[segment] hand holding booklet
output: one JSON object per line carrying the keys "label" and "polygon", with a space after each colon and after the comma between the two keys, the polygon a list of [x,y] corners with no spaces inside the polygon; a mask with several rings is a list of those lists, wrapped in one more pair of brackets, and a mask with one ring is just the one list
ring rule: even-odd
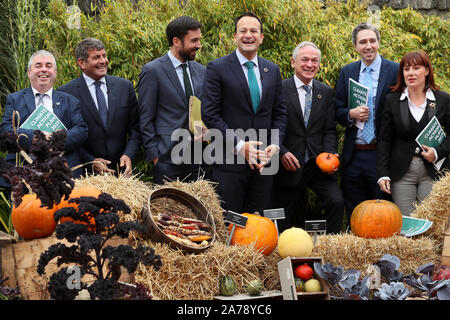
{"label": "hand holding booklet", "polygon": [[[429,122],[419,135],[416,137],[416,141],[422,149],[422,145],[434,148],[438,147],[442,143],[446,136],[446,135],[436,116],[433,116]],[[445,159],[445,158],[433,163],[437,170],[440,170]]]}
{"label": "hand holding booklet", "polygon": [[57,116],[52,112],[46,108],[41,104],[36,108],[33,112],[24,122],[24,123],[19,127],[23,129],[38,130],[51,133],[58,130],[67,130],[67,129]]}
{"label": "hand holding booklet", "polygon": [[[348,99],[349,103],[349,108],[351,109],[355,108],[359,106],[367,106],[368,102],[369,92],[369,88],[354,80],[350,78],[349,79],[349,95]],[[355,124],[358,128],[362,130],[364,126],[364,122],[359,120],[357,120]]]}
{"label": "hand holding booklet", "polygon": [[189,105],[189,129],[194,136],[195,137],[201,137],[206,129],[206,127],[202,120],[201,115],[201,100],[199,99],[195,96],[191,96],[190,98]]}

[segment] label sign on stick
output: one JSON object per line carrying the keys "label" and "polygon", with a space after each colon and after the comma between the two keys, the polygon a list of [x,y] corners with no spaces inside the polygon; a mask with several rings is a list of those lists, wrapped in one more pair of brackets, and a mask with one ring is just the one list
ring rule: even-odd
{"label": "label sign on stick", "polygon": [[278,233],[278,229],[277,220],[281,219],[285,219],[285,212],[284,208],[277,208],[275,209],[271,209],[263,210],[264,217],[269,218],[267,219],[273,220],[274,223]]}
{"label": "label sign on stick", "polygon": [[305,221],[305,231],[309,233],[310,235],[311,233],[315,236],[313,236],[313,240],[314,246],[315,246],[317,238],[317,234],[325,234],[326,232],[326,220],[309,220]]}
{"label": "label sign on stick", "polygon": [[325,233],[326,231],[326,220],[309,220],[305,221],[305,231],[308,232],[321,233]]}
{"label": "label sign on stick", "polygon": [[233,224],[232,230],[231,231],[228,237],[227,244],[228,245],[230,244],[233,234],[237,225],[241,227],[245,228],[247,223],[248,218],[238,213],[233,212],[228,210],[224,219],[225,221]]}
{"label": "label sign on stick", "polygon": [[279,208],[275,209],[271,209],[263,210],[264,216],[264,217],[268,218],[272,220],[285,219],[285,213],[284,208]]}

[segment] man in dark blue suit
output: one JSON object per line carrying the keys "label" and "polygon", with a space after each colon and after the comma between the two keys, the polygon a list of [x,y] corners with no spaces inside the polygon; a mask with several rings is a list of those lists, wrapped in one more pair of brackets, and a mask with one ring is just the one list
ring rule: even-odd
{"label": "man in dark blue suit", "polygon": [[[362,201],[382,197],[377,181],[376,170],[376,150],[377,138],[381,125],[384,98],[396,81],[399,64],[385,59],[378,54],[380,43],[380,36],[376,27],[366,23],[362,23],[354,28],[352,35],[353,46],[362,59],[345,66],[341,69],[336,88],[336,121],[346,127],[341,163],[343,168],[341,181],[348,222],[354,209]],[[352,79],[369,87],[369,98],[368,105],[349,109],[348,103],[349,89],[349,79]],[[358,123],[364,123],[363,130],[361,127]]]}
{"label": "man in dark blue suit", "polygon": [[250,11],[238,17],[235,21],[235,32],[234,39],[237,45],[237,51],[209,63],[206,71],[203,94],[202,117],[207,128],[221,133],[221,140],[217,136],[211,145],[216,145],[212,173],[212,180],[218,182],[217,192],[224,203],[222,208],[240,213],[257,211],[261,213],[269,205],[273,176],[277,171],[272,169],[274,164],[278,166],[278,157],[268,164],[272,157],[278,153],[286,127],[286,108],[283,102],[282,91],[282,82],[279,67],[275,64],[258,56],[257,52],[264,38],[261,20]]}
{"label": "man in dark blue suit", "polygon": [[[1,131],[7,131],[14,132],[13,123],[13,115],[14,111],[18,111],[20,118],[20,122],[17,130],[19,137],[19,144],[26,152],[29,148],[33,138],[33,130],[20,128],[24,121],[30,116],[37,106],[42,104],[49,110],[55,114],[67,129],[67,135],[65,143],[65,151],[64,156],[67,160],[70,167],[76,166],[80,164],[80,158],[79,149],[88,137],[88,129],[82,117],[79,100],[68,94],[54,90],[53,85],[55,81],[57,73],[57,68],[55,59],[52,53],[44,50],[39,50],[32,55],[28,64],[28,76],[30,80],[30,87],[8,95],[2,120],[1,127]],[[7,160],[13,161],[16,155],[8,154]],[[76,170],[73,175],[77,177],[82,171]],[[48,137],[52,134],[48,132],[43,133]]]}
{"label": "man in dark blue suit", "polygon": [[[204,174],[208,177],[205,166],[194,159],[194,143],[200,143],[198,150],[202,150],[201,141],[195,142],[189,131],[189,100],[192,95],[202,100],[202,87],[206,67],[194,60],[197,52],[201,47],[201,23],[195,19],[187,16],[182,16],[175,19],[168,24],[166,30],[167,39],[171,49],[166,54],[148,63],[142,67],[138,83],[140,126],[147,161],[152,162],[154,166],[153,171],[153,183],[162,184],[164,180],[176,180],[191,181],[196,180]],[[172,151],[177,144],[186,142],[182,149],[182,155],[172,155]],[[185,140],[172,137],[183,132],[188,136],[180,135]],[[190,152],[191,156],[183,160],[184,152]],[[197,156],[201,161],[202,154]]]}
{"label": "man in dark blue suit", "polygon": [[99,39],[87,38],[77,44],[75,51],[77,62],[82,71],[82,75],[57,89],[66,92],[79,99],[81,104],[81,112],[89,130],[87,139],[82,148],[82,163],[92,163],[92,170],[97,173],[107,172],[112,173],[117,173],[118,169],[124,168],[123,175],[128,176],[132,171],[132,162],[139,149],[141,143],[139,129],[138,105],[135,91],[131,82],[125,79],[107,74],[108,60],[104,45]]}

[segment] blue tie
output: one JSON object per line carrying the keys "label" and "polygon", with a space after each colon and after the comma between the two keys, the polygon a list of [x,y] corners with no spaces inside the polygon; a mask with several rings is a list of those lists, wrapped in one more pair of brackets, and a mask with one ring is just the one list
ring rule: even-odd
{"label": "blue tie", "polygon": [[96,93],[98,108],[99,114],[102,121],[105,127],[107,127],[107,107],[105,97],[100,87],[102,82],[96,80],[95,85],[96,89]]}
{"label": "blue tie", "polygon": [[254,66],[254,62],[249,61],[245,63],[245,64],[248,69],[248,80],[251,98],[254,112],[256,113],[256,111],[260,102],[260,93],[259,88],[254,70],[253,71]]}
{"label": "blue tie", "polygon": [[[309,85],[302,85],[303,89],[306,91],[305,98],[305,105],[304,118],[305,130],[307,127],[308,123],[311,112],[312,99],[311,88]],[[305,155],[305,164],[309,159],[309,152],[307,147],[306,146]]]}
{"label": "blue tie", "polygon": [[374,109],[373,96],[372,91],[373,93],[372,80],[370,74],[372,70],[369,66],[365,68],[365,69],[363,81],[363,85],[367,86],[369,88],[368,101],[367,105],[369,108],[369,116],[368,120],[364,123],[364,125],[362,133],[362,137],[367,143],[371,143],[374,138],[375,138],[374,127]]}

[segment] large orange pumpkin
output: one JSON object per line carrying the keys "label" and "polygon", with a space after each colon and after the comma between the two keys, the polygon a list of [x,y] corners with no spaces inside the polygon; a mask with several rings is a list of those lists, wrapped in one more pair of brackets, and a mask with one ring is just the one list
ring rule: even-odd
{"label": "large orange pumpkin", "polygon": [[385,238],[393,236],[395,234],[400,234],[402,223],[402,215],[400,209],[395,203],[385,200],[375,199],[377,200],[367,200],[362,202],[356,207],[352,213],[350,223],[352,232],[357,236],[365,238]]}
{"label": "large orange pumpkin", "polygon": [[41,207],[41,202],[35,194],[27,194],[23,196],[21,204],[17,207],[14,205],[12,209],[12,222],[15,229],[20,236],[25,240],[42,238],[52,235],[58,223],[54,220],[54,213],[56,209],[55,205],[51,210],[47,207]]}
{"label": "large orange pumpkin", "polygon": [[[241,214],[248,218],[245,229],[237,225],[230,242],[231,245],[236,245],[245,246],[254,244],[255,249],[265,255],[268,255],[276,248],[278,240],[278,233],[275,225],[271,219],[254,214],[245,213]],[[228,231],[230,232],[234,224],[230,224]]]}
{"label": "large orange pumpkin", "polygon": [[[100,191],[94,187],[89,186],[86,186],[82,187],[78,187],[73,189],[68,199],[66,200],[62,199],[60,203],[57,207],[57,209],[60,209],[66,207],[72,207],[77,208],[79,204],[73,203],[69,203],[69,200],[75,198],[84,197],[93,197],[97,198],[101,193],[101,191]],[[60,219],[61,224],[62,223],[67,221],[71,221],[75,223],[78,223],[87,224],[81,221],[76,221],[69,217],[64,217]],[[93,226],[95,226],[95,219],[93,216],[89,221],[89,223]]]}
{"label": "large orange pumpkin", "polygon": [[333,154],[324,152],[319,154],[316,159],[316,163],[319,168],[324,172],[329,173],[334,173],[335,171],[339,166],[339,160],[337,156]]}

